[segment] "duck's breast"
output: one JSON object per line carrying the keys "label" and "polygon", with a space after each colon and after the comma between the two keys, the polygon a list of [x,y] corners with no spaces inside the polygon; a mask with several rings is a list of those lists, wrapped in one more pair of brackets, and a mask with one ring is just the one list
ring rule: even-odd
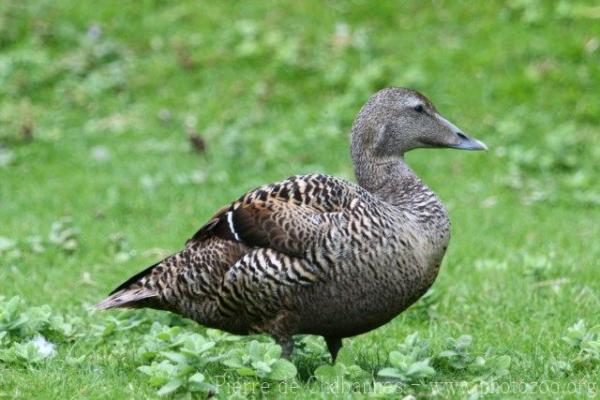
{"label": "duck's breast", "polygon": [[386,205],[348,221],[339,234],[342,239],[337,243],[336,258],[332,260],[328,278],[312,287],[304,288],[298,297],[303,333],[312,333],[342,336],[351,336],[368,331],[384,324],[411,305],[425,293],[436,277],[447,240],[446,234],[433,244],[421,221],[413,215],[406,215]]}

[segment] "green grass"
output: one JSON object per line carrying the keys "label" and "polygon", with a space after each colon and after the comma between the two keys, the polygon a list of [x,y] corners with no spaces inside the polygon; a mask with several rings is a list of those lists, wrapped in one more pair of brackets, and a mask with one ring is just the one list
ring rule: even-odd
{"label": "green grass", "polygon": [[[370,373],[389,366],[388,354],[412,332],[429,341],[432,354],[438,354],[451,336],[472,335],[471,355],[508,355],[511,360],[508,374],[483,381],[511,384],[531,382],[532,397],[575,397],[600,394],[599,361],[578,363],[578,350],[561,339],[579,319],[598,325],[600,304],[600,191],[598,187],[600,148],[600,9],[592,2],[517,0],[505,2],[289,2],[99,2],[6,0],[0,6],[0,236],[9,240],[0,249],[0,296],[21,296],[29,306],[50,305],[54,313],[83,318],[75,339],[57,339],[58,355],[39,364],[0,363],[0,398],[152,398],[156,391],[142,372],[136,350],[154,318],[203,334],[203,329],[156,313],[132,312],[144,322],[128,335],[117,334],[98,341],[89,324],[107,322],[107,315],[88,315],[88,308],[126,278],[166,254],[177,250],[216,209],[257,185],[300,173],[321,172],[353,179],[346,134],[358,109],[373,91],[386,86],[409,86],[426,93],[449,119],[490,146],[488,153],[420,150],[407,155],[409,163],[449,206],[454,235],[432,295],[376,331],[345,341],[346,357]],[[435,390],[435,382],[467,382],[470,390],[483,378],[434,363],[437,372],[415,389],[420,395],[447,398],[450,394]],[[293,396],[310,398],[323,389],[325,397],[345,397],[314,384],[309,377],[321,363],[294,356],[299,371]],[[48,241],[53,223],[67,217],[80,232],[73,252]],[[187,132],[202,134],[208,148],[202,155],[191,150]],[[28,240],[37,235],[44,250],[33,252]],[[483,397],[522,396],[519,385],[516,390]],[[215,382],[219,369],[204,370],[207,380]],[[276,386],[263,394],[250,396],[279,397]],[[573,393],[573,383],[596,391]],[[572,367],[566,370],[557,367],[562,361]],[[85,354],[83,362],[68,361]],[[451,397],[465,398],[466,390]]]}

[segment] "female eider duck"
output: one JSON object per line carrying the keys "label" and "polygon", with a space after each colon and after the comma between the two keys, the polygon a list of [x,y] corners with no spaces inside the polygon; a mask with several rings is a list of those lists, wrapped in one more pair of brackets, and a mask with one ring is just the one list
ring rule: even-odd
{"label": "female eider duck", "polygon": [[415,148],[449,148],[469,150],[486,150],[484,143],[468,136],[442,116],[428,99],[416,91],[404,88],[386,88],[374,94],[362,108],[353,124],[351,132],[351,153],[358,185],[336,177],[320,174],[296,176],[252,190],[221,209],[187,241],[185,248],[137,274],[115,289],[97,308],[104,309],[123,307],[147,307],[175,312],[206,326],[241,335],[263,333],[271,335],[281,346],[285,357],[289,357],[293,349],[293,334],[323,335],[334,362],[344,338],[364,333],[385,324],[420,298],[434,282],[450,239],[450,222],[445,208],[437,196],[420,180],[404,161],[404,153]]}

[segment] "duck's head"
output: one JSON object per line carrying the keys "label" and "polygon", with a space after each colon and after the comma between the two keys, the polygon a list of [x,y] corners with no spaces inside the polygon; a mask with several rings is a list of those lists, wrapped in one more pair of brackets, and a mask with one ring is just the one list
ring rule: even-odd
{"label": "duck's head", "polygon": [[379,159],[390,159],[403,156],[405,152],[417,148],[450,148],[466,150],[486,150],[487,146],[479,140],[470,137],[440,114],[432,103],[424,96],[418,92],[410,89],[393,87],[380,90],[374,94],[361,109],[352,127],[352,150],[353,156],[366,153],[370,156]]}

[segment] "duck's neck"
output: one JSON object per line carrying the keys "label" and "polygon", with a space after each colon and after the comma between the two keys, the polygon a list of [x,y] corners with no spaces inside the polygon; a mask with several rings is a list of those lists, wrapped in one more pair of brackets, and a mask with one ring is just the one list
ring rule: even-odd
{"label": "duck's neck", "polygon": [[374,195],[396,208],[402,217],[403,233],[412,232],[412,239],[407,239],[418,249],[416,253],[421,259],[422,274],[419,279],[418,286],[418,297],[428,289],[435,279],[437,275],[450,238],[450,222],[446,209],[434,192],[425,185],[408,166],[402,158],[383,162],[373,162],[373,159],[364,159],[360,157],[353,157],[356,175],[359,185]]}
{"label": "duck's neck", "polygon": [[399,158],[385,161],[376,161],[370,157],[360,156],[354,158],[355,172],[359,185],[386,202],[395,206],[402,208],[412,207],[415,206],[415,201],[421,202],[433,199],[437,200],[434,193],[421,181],[405,162],[403,158]]}

